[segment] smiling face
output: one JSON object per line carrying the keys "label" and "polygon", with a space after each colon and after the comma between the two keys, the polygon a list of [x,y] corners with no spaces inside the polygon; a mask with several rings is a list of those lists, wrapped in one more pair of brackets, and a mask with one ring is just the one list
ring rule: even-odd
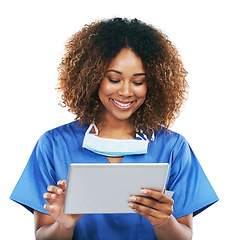
{"label": "smiling face", "polygon": [[126,120],[128,121],[130,117],[144,102],[146,98],[147,88],[146,76],[141,59],[131,50],[125,48],[121,50],[111,62],[103,79],[101,82],[98,93],[100,99],[105,108],[105,118],[108,120],[119,120],[121,121]]}

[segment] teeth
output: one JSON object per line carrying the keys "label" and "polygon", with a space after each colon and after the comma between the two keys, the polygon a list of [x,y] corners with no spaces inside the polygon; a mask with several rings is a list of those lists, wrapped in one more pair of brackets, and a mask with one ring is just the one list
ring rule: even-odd
{"label": "teeth", "polygon": [[114,102],[119,105],[123,107],[125,107],[129,106],[132,102],[130,102],[126,104],[121,103],[113,99]]}

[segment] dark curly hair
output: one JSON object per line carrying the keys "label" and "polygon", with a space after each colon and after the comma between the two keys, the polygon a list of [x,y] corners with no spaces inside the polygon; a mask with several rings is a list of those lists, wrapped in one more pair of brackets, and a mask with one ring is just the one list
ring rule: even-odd
{"label": "dark curly hair", "polygon": [[66,45],[66,52],[59,66],[58,90],[61,92],[62,102],[62,106],[68,107],[70,111],[76,115],[75,120],[84,123],[98,122],[101,116],[102,105],[98,96],[98,89],[101,82],[111,61],[119,52],[122,48],[128,48],[135,52],[141,59],[146,73],[147,83],[147,94],[146,99],[142,106],[131,116],[131,122],[135,129],[142,130],[149,136],[153,131],[157,131],[162,127],[167,130],[178,115],[183,102],[186,98],[188,85],[185,79],[187,74],[179,55],[175,47],[161,31],[136,19],[129,20],[129,19],[114,18],[108,20],[98,21],[84,26],[83,29],[72,36]]}

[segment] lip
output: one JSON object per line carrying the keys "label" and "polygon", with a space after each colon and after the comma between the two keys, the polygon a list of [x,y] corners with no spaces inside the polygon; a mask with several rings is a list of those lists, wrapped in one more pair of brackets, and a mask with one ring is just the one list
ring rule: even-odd
{"label": "lip", "polygon": [[136,101],[137,100],[131,101],[119,101],[111,98],[109,99],[113,104],[115,106],[119,109],[123,110],[127,110],[131,108],[132,106]]}

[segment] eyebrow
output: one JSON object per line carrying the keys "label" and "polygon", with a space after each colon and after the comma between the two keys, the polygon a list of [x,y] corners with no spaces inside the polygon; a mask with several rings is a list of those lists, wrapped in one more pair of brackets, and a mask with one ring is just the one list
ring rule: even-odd
{"label": "eyebrow", "polygon": [[[115,70],[109,70],[105,73],[111,72],[114,72],[121,75],[123,74],[119,71]],[[133,74],[133,76],[146,76],[146,74],[144,73],[135,73],[137,74]]]}

